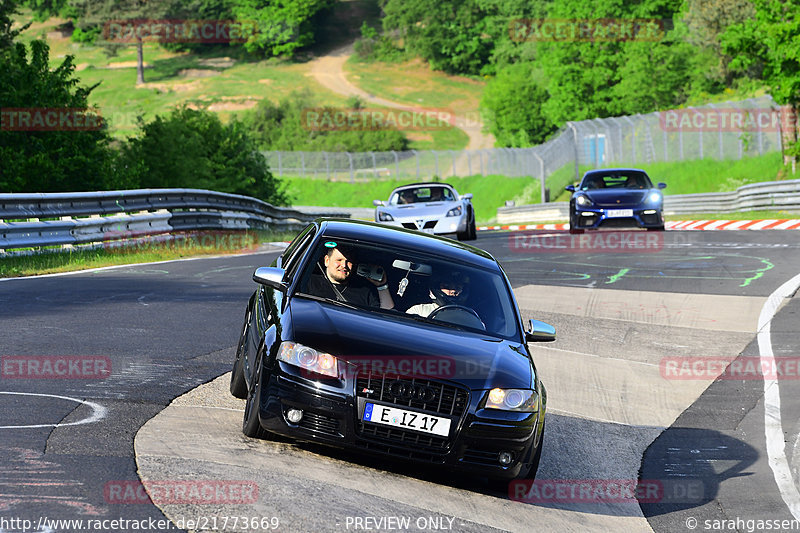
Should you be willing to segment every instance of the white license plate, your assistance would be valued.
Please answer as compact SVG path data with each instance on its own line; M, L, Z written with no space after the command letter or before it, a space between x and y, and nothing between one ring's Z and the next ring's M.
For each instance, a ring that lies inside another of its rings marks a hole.
M607 209L606 213L608 217L633 217L633 209Z
M366 402L362 420L380 424L442 436L448 436L450 427L450 419L392 407Z

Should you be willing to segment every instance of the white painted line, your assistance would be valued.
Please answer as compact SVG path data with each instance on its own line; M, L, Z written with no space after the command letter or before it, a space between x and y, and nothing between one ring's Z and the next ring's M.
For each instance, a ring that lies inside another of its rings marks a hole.
M88 424L100 421L106 416L107 410L104 406L89 401L63 396L48 394L0 391L0 394L28 396L47 397L70 401L89 406L93 412L90 416L75 422L52 424L18 425L0 426L0 429L16 429L39 428L51 427L55 428L69 426Z
M794 483L786 455L780 408L780 393L778 379L768 379L764 377L764 409L766 444L769 463L783 499L795 519L800 520L800 494ZM771 322L783 300L795 292L800 286L800 273L783 284L770 295L764 305L760 314L758 324L758 343L761 365L774 365L774 355L771 340Z
M0 282L19 280L25 280L74 275L98 272L122 268L140 266L155 265L176 262L192 261L204 259L215 259L229 257L229 258L278 252L280 250L266 250L236 254L228 254L200 256L152 262L125 264L64 272L26 276L4 278L0 278ZM288 243L268 243L275 245L281 245L285 248Z

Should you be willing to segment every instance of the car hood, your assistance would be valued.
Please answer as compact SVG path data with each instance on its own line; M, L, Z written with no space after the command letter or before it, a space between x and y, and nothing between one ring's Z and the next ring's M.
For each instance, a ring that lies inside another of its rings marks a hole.
M297 342L315 349L326 352L351 363L351 368L370 369L390 373L394 370L409 376L458 382L474 390L497 388L533 388L533 368L524 346L519 343L484 335L365 310L355 310L334 304L295 296L290 304L292 329L291 338Z
M589 197L593 202L599 206L608 207L629 207L641 205L651 190L647 189L609 189L605 190L597 190L581 191L581 193Z
M394 216L405 217L420 217L441 216L451 209L460 205L458 202L430 202L426 203L419 203L403 205L395 205L388 208Z

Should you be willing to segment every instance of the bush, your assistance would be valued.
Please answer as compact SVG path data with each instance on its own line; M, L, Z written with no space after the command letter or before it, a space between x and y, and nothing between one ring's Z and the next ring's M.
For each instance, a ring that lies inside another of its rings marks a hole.
M252 132L259 147L264 150L352 152L404 150L408 149L409 141L400 131L393 129L361 129L350 131L346 129L316 130L308 121L308 111L314 111L320 113L334 113L342 110L317 105L310 91L294 92L286 99L275 105L267 100L262 100L254 111L248 114L244 120L248 130ZM364 108L364 103L357 99L349 99L347 109L356 110Z
M270 173L265 160L244 124L234 119L230 124L223 124L215 113L181 107L165 117L158 116L149 123L140 123L140 134L123 145L117 165L117 175L120 182L130 187L157 188L181 187L206 189L256 197L274 205L287 205L289 200L283 188L281 181Z

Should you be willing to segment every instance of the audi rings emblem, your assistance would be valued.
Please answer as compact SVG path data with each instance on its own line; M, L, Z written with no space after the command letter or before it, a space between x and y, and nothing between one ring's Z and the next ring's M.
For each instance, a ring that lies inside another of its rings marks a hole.
M406 401L417 400L427 403L433 401L436 396L436 392L434 388L426 385L413 384L399 380L395 380L389 384L389 392L392 397Z

